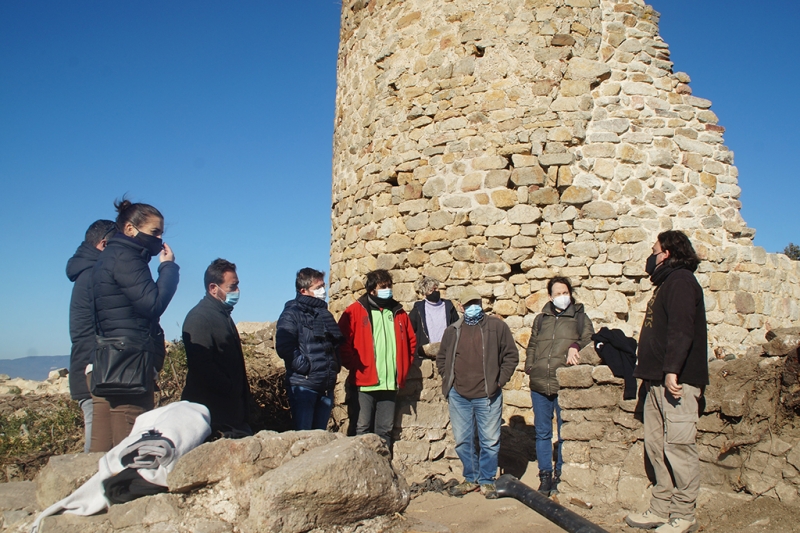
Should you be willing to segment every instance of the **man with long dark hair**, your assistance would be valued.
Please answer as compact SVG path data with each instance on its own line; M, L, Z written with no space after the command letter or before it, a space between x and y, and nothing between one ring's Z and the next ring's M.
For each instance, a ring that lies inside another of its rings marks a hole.
M698 526L695 516L696 502L699 491L699 458L696 442L696 426L699 414L698 405L704 386L708 384L707 329L703 291L693 274L700 261L687 236L678 231L666 231L659 234L645 266L655 289L647 308L639 339L638 362L633 376L642 379L645 392L644 419L645 449L656 476L649 509L645 512L628 514L625 521L631 526L646 529L657 527L657 533L683 533L695 531Z

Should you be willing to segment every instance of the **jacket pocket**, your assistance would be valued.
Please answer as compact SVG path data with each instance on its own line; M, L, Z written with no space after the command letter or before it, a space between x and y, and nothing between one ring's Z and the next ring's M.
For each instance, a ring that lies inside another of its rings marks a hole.
M667 413L666 441L670 444L696 444L696 425L699 417L695 414L689 414Z

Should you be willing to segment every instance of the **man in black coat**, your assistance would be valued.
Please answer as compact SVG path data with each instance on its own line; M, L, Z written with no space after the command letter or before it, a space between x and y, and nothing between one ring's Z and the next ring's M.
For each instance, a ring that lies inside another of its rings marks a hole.
M207 269L204 276L205 296L188 314L184 322L182 336L186 351L188 373L181 399L203 404L210 410L212 433L236 437L253 434L248 422L250 394L240 337L231 316L232 311L239 298L239 282L235 264L223 259L215 259Z
M646 394L644 404L644 446L656 477L652 492L650 507L645 513L632 513L625 518L628 525L645 529L658 527L657 533L686 533L697 529L695 513L700 484L700 465L696 441L699 401L705 387L709 382L707 351L707 327L703 291L693 273L700 262L688 237L681 232L670 230L659 234L645 268L656 288L647 307L638 345L638 363L633 375L641 380Z
M73 400L77 400L83 412L85 428L85 441L84 452L88 453L91 442L91 434L93 406L86 378L86 368L93 360L96 336L92 300L92 269L101 251L105 248L108 241L117 231L115 222L108 220L97 220L87 229L84 240L67 263L66 272L67 276L74 284L70 301L69 326L72 345L70 357L69 378L70 393Z

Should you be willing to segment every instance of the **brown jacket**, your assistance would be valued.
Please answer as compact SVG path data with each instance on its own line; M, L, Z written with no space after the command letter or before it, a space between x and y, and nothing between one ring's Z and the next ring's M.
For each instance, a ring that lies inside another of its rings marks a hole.
M487 397L493 397L512 377L519 359L519 354L514 338L507 324L498 317L486 315L479 323L483 340L483 366ZM445 330L436 360L438 372L443 379L443 394L447 398L454 382L455 355L463 320L463 316Z
M578 331L578 314L583 312L583 304L572 304L557 317L552 302L548 302L543 308L543 319L535 318L526 354L525 372L530 376L530 389L539 393L550 396L558 393L559 389L556 373L557 368L565 367L569 348L574 343L581 349L590 343L594 332L592 323L588 316L584 316L583 321L582 331ZM541 329L536 328L541 322Z

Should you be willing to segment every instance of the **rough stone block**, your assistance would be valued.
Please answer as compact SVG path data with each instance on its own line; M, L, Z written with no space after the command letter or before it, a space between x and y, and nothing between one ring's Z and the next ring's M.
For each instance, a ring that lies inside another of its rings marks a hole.
M98 461L103 457L104 453L99 452L88 454L79 453L75 454L57 455L50 457L47 464L39 473L36 479L36 501L42 509L46 508L69 495L98 471Z
M562 426L561 435L563 440L593 441L602 439L605 429L605 425L600 422L587 422L578 423L574 422L564 422Z
M594 80L607 78L611 73L611 69L607 64L579 57L573 57L569 62L567 73L567 78L575 80Z
M553 188L542 188L529 192L529 203L535 205L553 205L559 203L559 194L557 189Z
M600 365L592 368L592 372L591 375L593 380L600 385L620 385L624 384L624 379L614 376L610 368L604 365Z
M553 166L568 165L572 163L574 158L573 154L568 152L563 153L553 153L543 154L539 156L539 162L541 166Z
M585 389L564 389L559 392L559 403L562 409L583 409L601 407L610 407L616 405L622 396L622 390L616 387L604 386L597 386Z
M590 268L590 275L596 276L617 277L622 275L622 270L623 266L618 263L595 263Z
M649 480L645 477L620 475L616 498L624 509L635 510L643 509L649 501L650 497Z
M533 166L528 166L514 169L511 174L511 181L515 186L544 185L546 177L544 172L538 164Z
M568 186L561 196L561 202L565 204L580 205L590 202L593 196L592 190L588 188L577 186Z
M473 159L471 163L474 170L484 170L503 169L508 166L508 160L502 156L497 155L493 156L484 156Z
M578 365L559 368L556 372L556 374L560 388L584 388L591 387L594 383L592 377L593 367L586 365Z
M491 196L492 201L495 206L499 208L509 208L517 205L517 194L515 191L504 189L506 190L500 190L492 191Z
M530 224L536 222L541 219L541 210L531 205L520 204L513 207L507 212L507 218L510 224Z

